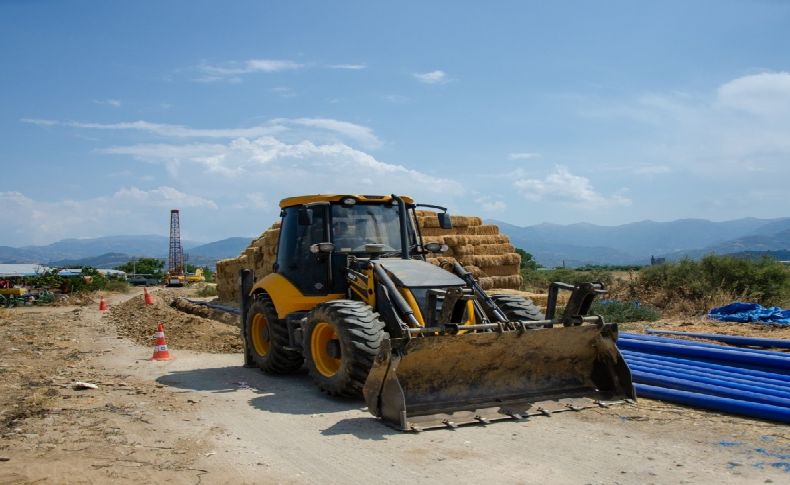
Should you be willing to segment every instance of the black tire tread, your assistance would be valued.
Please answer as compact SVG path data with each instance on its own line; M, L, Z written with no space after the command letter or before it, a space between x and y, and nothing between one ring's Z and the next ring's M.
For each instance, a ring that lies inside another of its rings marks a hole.
M308 370L321 390L331 395L350 397L359 397L375 358L379 351L384 334L384 324L377 313L365 302L350 300L335 300L317 305L307 317L304 345ZM343 361L337 374L329 378L320 374L315 368L310 351L310 336L313 327L319 320L335 325L341 345Z
M490 296L509 320L523 320L536 321L545 319L544 315L532 300L518 295L499 294Z
M261 294L253 301L248 314L247 329L248 335L246 341L254 362L265 372L271 374L289 374L297 371L303 366L304 358L300 352L286 349L289 344L288 330L285 322L277 317L277 312L269 295ZM266 356L260 356L255 352L250 334L253 316L260 312L266 316L270 334L270 350Z

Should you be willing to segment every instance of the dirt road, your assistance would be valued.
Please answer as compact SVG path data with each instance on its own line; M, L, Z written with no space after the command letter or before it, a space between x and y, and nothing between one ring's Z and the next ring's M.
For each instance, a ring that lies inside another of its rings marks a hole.
M790 430L785 426L692 410L643 399L635 406L565 413L517 422L406 434L391 430L367 414L362 401L342 401L318 393L306 374L277 378L240 366L241 354L207 353L173 349L175 361L149 362L151 349L118 337L114 325L91 306L83 308L21 309L18 313L0 320L0 336L18 350L1 352L0 395L2 434L0 470L0 482L88 483L112 480L123 482L168 481L179 483L357 483L434 482L575 483L785 483L790 477ZM74 391L69 384L77 379L99 383L98 391ZM32 413L9 412L18 401L32 409ZM24 338L9 341L24 330ZM116 296L111 304L129 296Z

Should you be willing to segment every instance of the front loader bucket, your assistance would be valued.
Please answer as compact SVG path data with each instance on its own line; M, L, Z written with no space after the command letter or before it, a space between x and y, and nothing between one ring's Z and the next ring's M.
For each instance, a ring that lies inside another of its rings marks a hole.
M434 335L412 338L402 348L393 350L391 341L385 339L365 384L364 393L370 412L400 430L417 430L440 426L449 426L500 419L520 419L528 416L602 405L608 402L635 398L630 371L615 345L616 336L605 327L583 325L577 326L497 333L493 332L445 336Z

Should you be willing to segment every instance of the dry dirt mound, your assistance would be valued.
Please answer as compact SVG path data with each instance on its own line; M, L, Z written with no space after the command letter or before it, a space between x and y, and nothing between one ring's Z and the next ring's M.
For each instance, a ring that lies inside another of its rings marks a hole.
M143 345L154 346L154 333L159 322L164 324L167 341L170 348L219 353L241 352L242 348L238 327L199 316L187 314L169 306L175 298L184 295L175 290L160 290L154 294L154 305L145 306L142 294L110 308L110 319L116 326L119 334Z

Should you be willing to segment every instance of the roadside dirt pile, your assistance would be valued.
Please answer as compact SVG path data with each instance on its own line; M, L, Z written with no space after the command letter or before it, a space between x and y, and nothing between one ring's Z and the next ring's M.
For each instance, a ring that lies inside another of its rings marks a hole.
M183 349L217 353L241 352L242 348L238 327L234 325L219 322L212 319L186 313L170 306L174 299L182 295L176 290L162 290L154 293L154 305L146 306L142 296L134 297L110 309L110 319L117 327L118 334L129 338L139 344L153 346L156 327L159 323L164 324L168 346L173 349Z
M128 345L128 341L116 340L114 331L93 308L51 306L13 309L12 317L0 318L0 337L5 345L0 362L0 483L147 483L151 482L194 483L199 472L192 471L196 459L206 453L204 428L174 436L168 433L167 422L175 415L178 422L194 419L194 406L151 380L135 377L128 372L128 361L117 367L107 368L102 363L111 361L116 353L111 345ZM88 383L97 387L81 388L76 382ZM184 439L185 434L194 438Z
M450 248L446 253L430 255L427 261L450 271L453 262L458 261L479 280L484 289L520 289L522 281L519 269L521 260L507 236L499 232L498 226L490 224L483 224L481 218L473 216L452 216L453 229L440 229L436 213L431 211L417 211L417 223L426 243L435 242L445 244ZM252 269L258 279L272 272L272 267L276 258L280 224L276 222L249 245L238 258L228 259L217 262L216 278L219 301L237 303L239 299L239 271L243 268Z

